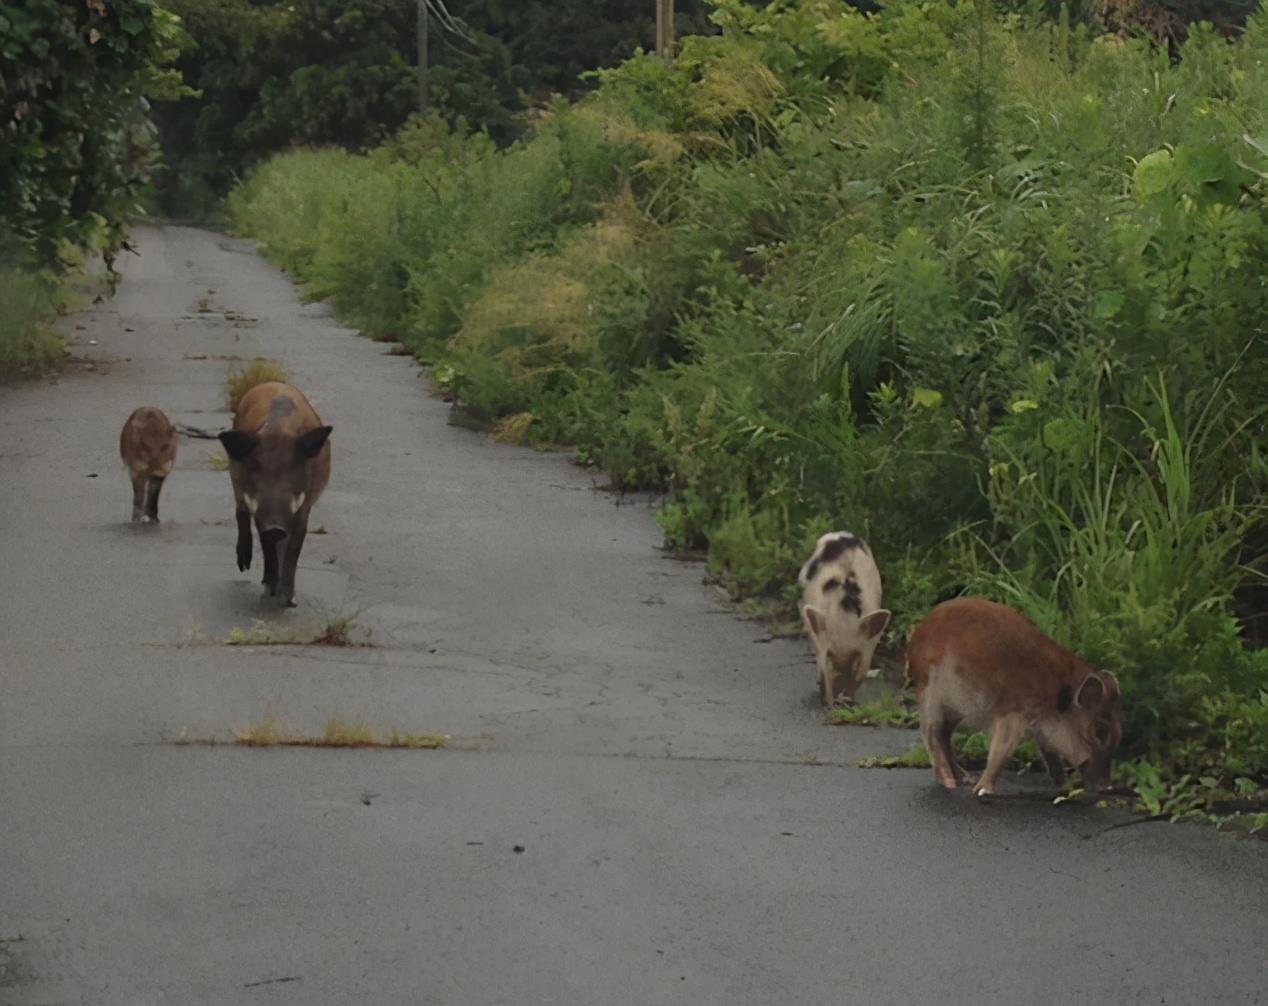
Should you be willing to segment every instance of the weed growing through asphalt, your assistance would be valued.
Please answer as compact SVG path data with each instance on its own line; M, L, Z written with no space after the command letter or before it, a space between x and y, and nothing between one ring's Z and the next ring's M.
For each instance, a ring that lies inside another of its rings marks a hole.
M918 744L913 746L901 755L893 756L870 756L859 760L858 764L859 768L929 768L931 764L928 754L923 745Z
M206 452L206 458L212 470L221 471L227 470L229 463L228 459L223 453L217 452Z
M394 728L383 734L378 733L363 719L344 720L334 716L327 721L320 735L305 735L295 730L274 713L268 713L257 722L235 731L235 744L255 747L284 746L348 748L438 749L445 746L449 736L443 734L401 731Z
M905 693L892 693L880 698L856 704L835 706L828 710L826 716L827 722L832 725L889 726L911 728L918 726L918 716L913 699Z
M328 613L316 636L308 642L314 645L344 646L368 645L368 630L365 630L365 639L360 642L354 641L353 634L356 619L360 612L356 611L351 613L336 612Z
M358 634L356 620L360 614L359 610L351 612L335 611L325 613L321 622L313 629L289 628L257 618L250 628L233 627L224 639L225 645L238 646L294 645L309 646L360 647L372 646L369 629L363 627Z

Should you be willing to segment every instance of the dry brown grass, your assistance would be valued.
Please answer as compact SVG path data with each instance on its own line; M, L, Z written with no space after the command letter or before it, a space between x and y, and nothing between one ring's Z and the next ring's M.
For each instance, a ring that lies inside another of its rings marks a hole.
M406 732L393 729L381 736L363 719L345 720L331 716L320 735L305 735L296 731L273 713L269 713L256 723L235 731L235 743L245 746L290 746L305 747L438 749L445 746L448 736L441 734Z
M620 260L634 249L649 225L628 191L624 190L605 204L600 219L577 233L557 251L540 251L495 270L481 293L469 307L462 328L450 343L454 349L493 358L516 380L530 381L590 357L596 347L597 325L593 310L594 296L590 284L603 265ZM444 390L443 367L432 375Z
M514 445L521 445L527 441L530 428L534 420L532 412L521 412L503 418L496 423L489 436L496 442Z
M248 362L229 368L225 383L226 405L231 413L236 413L238 404L245 393L257 385L273 381L285 383L289 381L289 374L278 362L261 357L257 357Z
M328 613L325 621L313 638L307 641L312 645L338 646L345 647L349 646L368 645L368 631L367 638L359 642L354 640L352 634L358 612L347 613Z

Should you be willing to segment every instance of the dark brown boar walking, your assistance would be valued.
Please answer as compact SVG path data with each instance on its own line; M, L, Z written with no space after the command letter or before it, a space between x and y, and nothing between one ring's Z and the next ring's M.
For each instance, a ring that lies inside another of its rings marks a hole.
M132 521L139 521L146 518L155 523L159 522L158 511L159 494L165 479L172 471L176 454L177 434L167 416L159 409L147 406L138 408L126 420L120 435L120 454L133 485L133 500Z
M958 764L951 744L952 731L961 723L991 732L987 766L974 790L979 797L992 794L999 774L1024 736L1033 735L1053 781L1060 787L1064 778L1063 760L1079 768L1088 790L1102 789L1109 785L1112 757L1122 738L1120 689L1112 673L1098 670L1045 635L1037 626L1007 606L979 598L960 598L937 605L915 628L907 648L907 671L917 699L922 737L939 783L948 788L974 783Z
M249 569L252 557L251 521L254 517L264 559L263 582L269 595L279 597L284 605L294 606L294 575L307 530L310 511L329 480L331 451L328 439L332 426L324 425L301 391L285 383L269 382L254 386L241 397L235 414L233 429L219 434L230 460L229 468L234 490L238 531L237 548L238 569Z

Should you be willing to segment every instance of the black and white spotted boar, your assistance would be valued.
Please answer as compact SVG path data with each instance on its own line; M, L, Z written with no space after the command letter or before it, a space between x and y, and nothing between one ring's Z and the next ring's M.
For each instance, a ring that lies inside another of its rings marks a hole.
M803 588L802 616L816 655L820 693L826 706L852 702L856 692L867 672L881 635L890 621L890 612L881 607L882 587L880 575L869 549L862 539L846 530L824 534L818 541L811 557L800 570L799 582Z

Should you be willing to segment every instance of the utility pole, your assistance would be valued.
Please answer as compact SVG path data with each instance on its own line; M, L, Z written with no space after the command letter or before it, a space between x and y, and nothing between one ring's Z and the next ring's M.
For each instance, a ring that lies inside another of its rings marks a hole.
M428 103L428 47L429 21L428 0L417 0L417 51L418 73L419 109L421 114L426 114Z
M674 42L674 0L656 0L656 53L667 61L672 59Z

